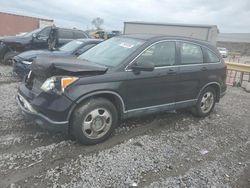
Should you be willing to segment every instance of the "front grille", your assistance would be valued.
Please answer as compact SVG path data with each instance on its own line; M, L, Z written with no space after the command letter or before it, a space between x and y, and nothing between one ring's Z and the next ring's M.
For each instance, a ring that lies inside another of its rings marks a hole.
M35 93L37 94L42 92L41 87L45 80L43 81L44 80L39 80L36 78L34 78L33 81L33 86L31 90Z
M45 78L39 77L35 75L31 72L26 76L25 80L25 84L28 89L32 91L36 94L38 94L42 92L41 87L44 82L47 79Z

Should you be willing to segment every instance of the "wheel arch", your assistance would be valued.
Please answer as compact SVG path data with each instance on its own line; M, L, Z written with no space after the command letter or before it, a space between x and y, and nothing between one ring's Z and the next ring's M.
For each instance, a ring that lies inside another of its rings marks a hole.
M73 113L78 106L80 104L84 101L91 98L101 97L107 99L113 103L117 109L118 111L119 120L124 118L123 117L125 112L125 106L123 98L117 93L113 91L96 91L83 96L78 99L75 103L76 103L71 109L68 115L67 120L71 121L71 118Z
M219 102L220 98L221 88L220 84L217 82L211 82L207 83L207 84L203 86L198 95L197 97L198 99L203 90L207 88L207 87L211 87L215 90L216 94L216 102Z

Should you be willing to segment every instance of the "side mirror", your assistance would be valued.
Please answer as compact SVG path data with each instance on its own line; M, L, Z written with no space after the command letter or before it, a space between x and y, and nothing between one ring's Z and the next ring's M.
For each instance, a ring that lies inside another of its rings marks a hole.
M37 38L37 34L35 33L33 33L32 36L33 38Z
M143 71L153 71L155 67L153 63L149 62L144 62L144 63L139 65L136 63L133 64L130 68L134 71L138 72Z

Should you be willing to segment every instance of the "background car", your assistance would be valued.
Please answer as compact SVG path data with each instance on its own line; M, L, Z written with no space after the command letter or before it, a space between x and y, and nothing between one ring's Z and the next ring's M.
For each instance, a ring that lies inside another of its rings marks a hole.
M66 44L57 50L53 51L45 50L39 50L27 51L20 54L16 56L12 59L13 63L13 72L17 73L21 78L27 74L30 70L30 66L33 60L39 55L39 56L44 55L54 57L61 57L74 56L78 56L80 55L97 44L98 44L104 40L98 39L78 39L70 42Z
M121 35L121 32L116 30L112 31L108 33L107 32L107 37L108 39L113 37Z
M225 48L220 47L216 48L218 49L220 53L223 58L227 58L228 54L228 50Z
M53 30L57 30L58 36L57 34L56 46L59 47L71 41L71 40L83 38L90 38L87 33L83 31L75 29L71 29L61 28L53 26L48 26L50 27L40 28L33 31L20 36L4 37L0 39L0 62L4 64L11 64L11 58L20 53L24 51L35 49L48 49L48 39L51 31Z

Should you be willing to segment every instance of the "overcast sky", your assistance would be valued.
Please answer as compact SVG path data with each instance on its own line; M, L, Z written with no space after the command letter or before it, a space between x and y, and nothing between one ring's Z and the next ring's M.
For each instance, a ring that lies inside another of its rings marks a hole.
M221 32L233 32L250 33L250 0L63 0L0 0L0 11L31 16L36 16L44 18L54 19L56 25L67 27L75 27L85 29L93 27L91 24L91 20L96 17L100 17L104 19L103 28L109 30L117 29L122 30L124 21L144 21L153 22L176 23L201 24L216 24Z

